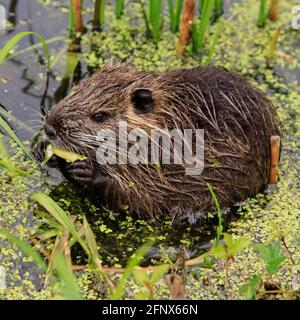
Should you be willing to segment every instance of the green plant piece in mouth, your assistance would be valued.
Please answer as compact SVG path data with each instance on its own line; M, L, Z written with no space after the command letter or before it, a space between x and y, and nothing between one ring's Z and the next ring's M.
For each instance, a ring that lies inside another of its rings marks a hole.
M55 155L67 161L68 162L72 163L76 161L82 161L87 159L87 157L71 152L60 149L50 144L49 144L46 149L44 161L41 163L44 165L48 162L53 155Z

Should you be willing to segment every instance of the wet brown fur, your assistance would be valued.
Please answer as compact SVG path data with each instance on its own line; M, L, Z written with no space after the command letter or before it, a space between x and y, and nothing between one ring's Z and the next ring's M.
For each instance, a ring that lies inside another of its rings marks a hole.
M211 184L222 207L227 207L255 195L267 186L270 161L270 136L280 134L275 109L265 94L253 86L246 79L222 69L211 66L195 68L190 70L177 70L160 73L151 73L138 71L126 63L115 66L107 65L88 79L76 86L71 94L55 106L48 116L46 122L54 127L61 138L60 147L87 155L93 162L100 174L106 175L111 178L101 190L103 200L111 209L118 210L127 204L130 211L142 217L158 217L168 214L174 221L186 217L200 216L214 209L214 202L206 184ZM185 176L185 165L162 165L160 169L153 165L111 165L99 166L96 162L93 142L98 130L108 128L117 131L117 123L121 120L127 121L129 130L138 127L149 131L154 128L180 128L205 129L205 167L201 176ZM146 88L151 90L155 101L154 111L147 114L136 114L131 101L131 93L138 88ZM96 111L105 111L111 116L102 124L94 123L90 117Z

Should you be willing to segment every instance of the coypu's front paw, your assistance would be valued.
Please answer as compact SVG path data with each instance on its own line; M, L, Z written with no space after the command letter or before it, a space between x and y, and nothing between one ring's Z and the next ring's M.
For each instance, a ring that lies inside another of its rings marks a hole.
M88 185L93 183L94 175L94 171L93 164L89 161L77 161L67 166L67 172L69 177L75 182Z

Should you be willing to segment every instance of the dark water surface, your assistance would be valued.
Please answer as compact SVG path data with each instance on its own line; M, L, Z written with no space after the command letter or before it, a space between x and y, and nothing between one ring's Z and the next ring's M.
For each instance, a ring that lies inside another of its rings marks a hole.
M26 48L39 44L39 40L34 36L26 36L19 44L15 53L21 52L17 56L6 62L0 68L0 104L13 113L13 115L29 126L34 132L38 132L41 126L40 119L41 104L45 105L49 108L61 98L61 88L67 47L66 40L68 36L68 18L67 7L68 1L52 1L53 5L46 6L37 0L2 0L0 2L6 9L7 18L10 22L7 26L7 30L0 30L0 47L2 47L11 37L20 32L29 31L40 33L46 40L50 40L49 44L50 52L54 60L48 79L48 87L46 92L47 77L46 74L46 67L43 59L43 52L40 47L31 49L26 52ZM32 139L33 131L20 130L14 125L12 126L17 129L19 136L23 139ZM88 19L89 15L85 15ZM25 48L25 52L21 51Z

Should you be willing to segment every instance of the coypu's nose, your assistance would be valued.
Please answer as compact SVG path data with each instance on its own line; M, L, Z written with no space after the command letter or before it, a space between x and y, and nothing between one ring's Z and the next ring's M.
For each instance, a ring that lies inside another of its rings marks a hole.
M47 124L45 124L44 127L44 131L50 140L55 140L57 136L55 129L51 126Z

